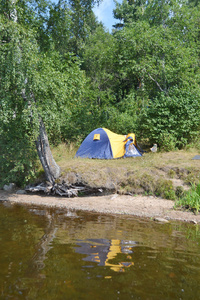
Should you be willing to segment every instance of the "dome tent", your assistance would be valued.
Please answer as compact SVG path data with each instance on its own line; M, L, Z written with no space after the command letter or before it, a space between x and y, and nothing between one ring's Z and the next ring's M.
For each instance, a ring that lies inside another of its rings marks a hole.
M116 134L109 130L105 128L99 128L92 131L85 139L82 143L77 152L75 156L78 157L86 158L107 159L111 159L125 157L130 157L143 156L137 148L136 138L134 132L127 135L122 135Z

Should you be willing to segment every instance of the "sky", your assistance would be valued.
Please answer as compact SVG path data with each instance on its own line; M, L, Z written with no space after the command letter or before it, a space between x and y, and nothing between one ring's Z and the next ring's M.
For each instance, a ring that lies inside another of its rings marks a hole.
M103 1L100 5L95 7L94 10L94 12L99 22L100 20L109 31L110 33L112 30L112 25L113 25L118 21L113 18L113 9L115 8L115 4L113 0L103 0ZM122 3L122 0L117 0L117 2Z

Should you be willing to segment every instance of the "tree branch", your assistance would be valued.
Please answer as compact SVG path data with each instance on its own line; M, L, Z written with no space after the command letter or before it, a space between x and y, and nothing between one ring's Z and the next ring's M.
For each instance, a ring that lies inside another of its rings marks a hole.
M164 91L156 80L148 73L147 73L151 80L153 80L156 84L160 90L161 91L166 93L166 91Z

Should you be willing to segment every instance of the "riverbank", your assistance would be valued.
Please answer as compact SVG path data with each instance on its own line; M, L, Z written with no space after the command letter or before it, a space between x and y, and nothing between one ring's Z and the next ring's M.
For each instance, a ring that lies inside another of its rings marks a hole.
M142 196L138 195L134 196L121 195L115 194L103 196L92 196L84 197L66 198L50 196L44 196L32 194L23 194L9 193L4 191L0 191L0 201L8 201L12 204L25 205L32 205L61 208L69 210L79 210L98 213L127 215L154 219L158 221L165 221L174 220L186 222L190 222L195 224L200 223L200 214L196 215L193 213L188 211L174 210L174 201L150 196Z

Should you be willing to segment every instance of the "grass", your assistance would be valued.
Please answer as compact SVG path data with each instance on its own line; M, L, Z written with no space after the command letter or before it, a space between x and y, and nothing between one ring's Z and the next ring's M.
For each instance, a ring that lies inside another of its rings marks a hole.
M199 154L198 150L194 148L193 149L170 152L146 153L141 157L111 160L85 159L74 157L77 149L73 144L67 146L63 144L52 150L54 158L61 167L61 176L60 180L62 181L69 177L69 174L76 174L79 181L92 187L102 188L124 194L128 193L135 194L145 194L154 195L175 200L181 189L187 189L193 184L197 184L200 180L200 160L191 160L195 155ZM180 186L176 186L178 181Z
M175 207L182 207L193 211L196 213L198 213L200 209L200 183L196 185L194 184L193 184L190 190L186 192L184 197L180 199L176 202Z

